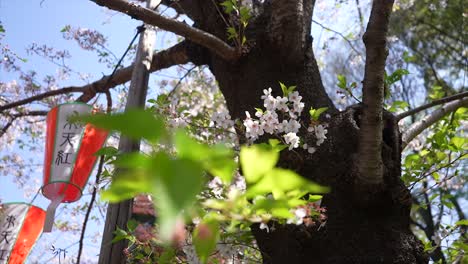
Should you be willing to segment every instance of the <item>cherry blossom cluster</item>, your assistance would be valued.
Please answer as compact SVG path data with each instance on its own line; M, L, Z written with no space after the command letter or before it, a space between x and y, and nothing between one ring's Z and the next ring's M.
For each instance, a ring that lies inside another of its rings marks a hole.
M85 50L95 50L97 46L103 46L107 40L102 33L98 32L98 31L86 28L75 28L68 25L62 29L63 37L68 40L72 39L76 40L80 47Z
M220 127L227 129L232 128L234 125L234 121L231 120L231 117L228 112L227 109L223 109L219 112L215 112L212 116L211 120Z
M326 208L320 206L318 203L314 202L304 206L300 206L295 209L291 211L293 213L293 217L287 220L285 224L290 224L310 226L320 225L321 226L325 225L327 219L326 212ZM267 232L274 231L274 223L271 227L267 224L269 223L261 222L259 228Z
M296 90L287 96L279 97L281 96L273 97L271 93L273 89L269 88L264 90L264 94L261 98L264 102L265 112L258 108L255 116L259 119L253 119L248 111L246 111L246 118L243 123L246 129L246 137L252 141L254 141L265 133L278 135L284 133L283 138L288 145L290 150L299 146L300 141L297 134L301 126L300 122L297 120L304 108L304 103L300 101L302 98ZM280 116L282 119L280 122Z
M302 98L297 91L292 91L286 96L281 97L279 96L275 97L271 95L272 90L271 88L263 90L264 94L261 98L264 102L265 111L258 109L255 115L259 120L256 120L251 117L249 112L245 112L247 118L243 121L246 128L246 137L253 141L257 139L265 133L277 135L283 138L285 144L289 145L289 150L300 147L301 141L297 134L301 126L299 120L304 108L304 103L301 102ZM326 138L327 131L324 126L319 124L315 125L311 124L307 131L311 132L315 132L316 141L316 145L319 146L323 143ZM301 146L310 153L314 153L317 149L305 143ZM279 119L281 115L282 120Z
M308 132L313 133L317 141L316 142L316 146L320 146L325 140L327 138L326 135L328 132L327 128L327 124L314 124L316 125L311 124L308 128ZM308 149L310 153L316 152L315 151L315 148L311 147L310 147L306 144L303 145L304 149ZM311 152L311 148L314 149L314 151L312 152Z
M290 91L283 97L279 96L273 97L271 88L263 90L264 95L261 96L265 110L260 109L256 109L255 117L252 117L250 113L246 110L246 118L243 122L245 129L245 134L248 139L253 142L265 134L274 135L282 139L284 143L288 145L290 150L297 148L301 145L301 140L297 134L301 126L299 119L304 109L304 104L300 95L297 91ZM312 134L316 140L315 145L320 146L325 140L328 132L326 124L319 124L318 121L312 121L308 128L308 132ZM235 125L226 109L225 111L215 113L212 117L212 121L218 126L224 128L229 128ZM302 147L310 153L314 153L317 149L313 146L303 142Z

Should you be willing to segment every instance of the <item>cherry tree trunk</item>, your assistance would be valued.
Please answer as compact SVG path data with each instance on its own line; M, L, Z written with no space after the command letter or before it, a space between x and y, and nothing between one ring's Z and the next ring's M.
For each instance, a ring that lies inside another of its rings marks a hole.
M357 105L340 112L334 107L322 84L319 71L313 54L310 34L313 0L298 1L268 1L263 5L254 6L255 19L250 23L247 33L248 45L243 48L241 58L231 62L222 59L213 53L193 44L190 56L193 63L208 65L218 82L232 117L244 120L246 110L253 114L255 107L264 107L261 98L263 89L272 88L274 96L281 95L279 81L289 85L297 85L297 89L302 96L306 109L326 106L331 117L322 121L329 123L327 139L312 155L297 149L298 154L286 151L281 155L280 166L293 169L303 176L331 188L331 192L323 197L322 206L326 207L328 219L322 228L290 225L283 226L275 225L275 231L268 232L254 226L253 231L265 263L427 263L428 259L421 244L410 230L411 195L401 180L401 142L397 124L392 115L385 112L384 119L382 157L384 168L384 188L370 197L365 188L361 191L356 180L357 175L359 131L362 106ZM190 14L199 28L226 39L225 26L213 5L199 3L199 8ZM307 128L302 127L299 135L305 137ZM308 123L308 117L304 117L304 122Z

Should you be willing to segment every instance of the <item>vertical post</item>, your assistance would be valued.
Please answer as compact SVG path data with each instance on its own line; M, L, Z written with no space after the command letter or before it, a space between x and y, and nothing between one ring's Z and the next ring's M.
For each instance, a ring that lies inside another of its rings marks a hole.
M152 60L153 51L153 47L155 40L155 30L149 26L145 27L140 35L137 53L136 55L125 111L135 108L144 108L146 99L149 76L149 71ZM132 199L114 204L109 204L108 206L100 253L99 260L99 264L122 264L126 263L126 258L123 252L127 245L126 241L121 241L114 243L111 242L114 236L114 231L118 228L125 230L127 222L131 216L132 208ZM133 141L125 137L121 137L119 144L119 152L126 152L139 151L140 145L140 141ZM146 8L155 9L159 4L161 0L147 0Z

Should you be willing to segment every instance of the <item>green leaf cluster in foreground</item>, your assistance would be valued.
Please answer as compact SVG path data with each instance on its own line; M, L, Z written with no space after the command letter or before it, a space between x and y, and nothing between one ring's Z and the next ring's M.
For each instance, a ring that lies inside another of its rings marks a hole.
M133 110L128 112L111 115L96 115L77 118L84 121L106 129L116 131L133 139L143 139L154 147L150 155L138 152L128 153L118 153L114 148L104 148L97 153L113 157L105 159L116 167L110 187L101 193L102 199L112 202L117 202L131 198L142 193L151 194L154 198L159 230L158 237L163 243L170 242L176 231L176 223L198 217L201 221L194 230L192 236L197 255L201 261L206 262L220 237L220 225L227 225L226 230L233 231L242 226L249 226L253 223L267 222L274 219L281 224L294 217L293 209L320 199L319 193L327 192L328 188L313 183L290 170L275 167L280 153L285 148L272 139L269 143L241 147L239 158L240 167L247 184L246 190L240 190L232 187L233 176L238 168L234 151L224 145L209 145L198 142L181 130L170 133L165 128L164 121L149 111ZM215 176L219 177L226 192L223 198L208 195L206 183ZM127 234L121 231L119 238L128 239ZM303 197L310 193L314 194L307 199Z

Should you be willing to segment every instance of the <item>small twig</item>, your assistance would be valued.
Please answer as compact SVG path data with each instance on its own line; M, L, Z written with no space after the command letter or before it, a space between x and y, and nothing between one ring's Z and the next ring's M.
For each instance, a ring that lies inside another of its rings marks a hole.
M328 27L315 20L312 20L312 22L318 25L324 29L332 32L338 35L345 40L352 49L354 51L360 56L362 56L361 52L358 51L354 46L350 40L340 32L339 32Z
M356 9L357 7L358 14L360 25L360 32L362 33L364 30L364 21L362 13L360 6L359 0L355 0L356 4Z
M16 118L17 117L12 117L2 129L0 132L0 137L4 135L11 126L12 125Z
M412 224L416 226L422 230L423 232L425 229L425 227L421 224L417 222L413 219L411 217L410 221L411 223Z
M414 182L407 188L411 191L415 186L418 183L424 179L428 176L440 171L441 170L445 168L449 168L459 160L463 158L466 154L462 154L453 160L448 163L441 166L423 174Z
M77 263L79 264L80 262L82 251L83 250L84 238L88 221L94 202L96 198L97 191L97 187L96 184L93 188L93 190L90 202L85 216L83 224L79 242L79 246L77 258ZM101 174L104 163L104 156L101 156L99 161L98 170L96 174L96 178L95 183L98 184L100 179L100 174Z
M232 26L231 24L227 22L223 15L223 14L219 8L217 4L214 0L211 0L211 1L215 7L217 11L227 27Z
M198 67L198 66L194 65L196 66L191 67L193 68L188 69L186 73L181 77L179 79L177 83L171 91L169 92L168 97L172 96L176 91L176 90L182 82L194 69Z
M397 121L398 121L404 118L415 114L419 112L438 105L450 102L455 100L465 98L463 97L468 97L468 91L467 91L455 95L446 97L441 99L435 100L429 103L415 108L402 113L396 116Z

